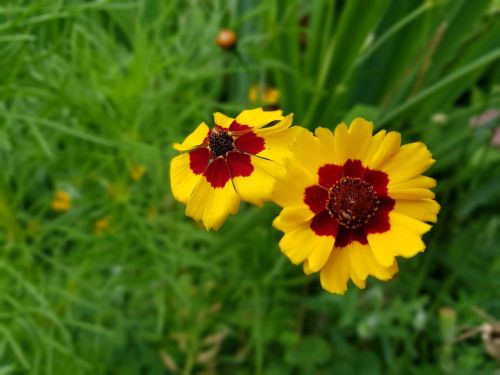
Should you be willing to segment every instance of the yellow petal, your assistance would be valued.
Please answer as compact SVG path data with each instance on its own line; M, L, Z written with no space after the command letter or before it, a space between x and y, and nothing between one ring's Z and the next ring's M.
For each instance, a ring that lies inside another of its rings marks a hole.
M333 239L331 247L320 247L316 248L308 258L308 265L309 269L313 272L317 272L323 268L331 253L333 249L334 241Z
M193 132L184 140L182 144L174 143L173 148L179 151L188 151L202 144L205 138L207 137L209 130L208 126L205 123L201 123L194 132Z
M369 168L374 169L378 169L394 154L399 150L401 142L401 137L400 133L392 131L387 134L382 140L378 149L369 160L366 160L366 164Z
M421 235L427 232L431 229L431 225L425 223L409 216L403 215L399 213L395 212L391 212L390 215L391 224L409 229L411 231L420 235Z
M299 227L285 234L279 243L280 248L285 255L295 264L298 264L302 262L307 258L316 250L321 248L328 249L333 248L334 238L330 236L318 236L309 228L309 223L305 223Z
M386 131L385 130L381 130L372 137L372 140L369 148L365 156L364 161L365 166L367 161L372 159L376 152L379 150L380 146L386 135Z
M306 259L303 264L303 271L305 275L309 275L313 273L313 272L310 268L308 262L308 260Z
M315 134L325 150L330 150L334 153L335 145L335 139L333 134L331 130L327 128L319 127L315 129Z
M417 142L404 145L389 159L382 165L380 166L383 171L389 174L389 178L392 183L408 180L421 174L427 170L436 161L432 159L432 155L424 144L420 142Z
M350 261L348 251L344 248L335 248L331 253L326 263L320 273L320 279L322 287L330 293L344 294L347 289L347 283L350 277Z
M292 206L296 206L304 203L304 194L306 187L317 184L318 182L318 177L314 175L310 171L300 164L296 162L296 159L290 159L285 162L286 172L285 174L276 180L271 197L273 201L282 207Z
M366 285L366 281L365 279L361 279L356 276L358 275L356 275L351 272L351 273L350 277L353 282L357 287L361 289L365 289Z
M348 151L348 129L345 123L341 123L336 127L334 137L335 147L334 149L336 157L335 160L335 164L343 165L347 159Z
M424 188L428 189L436 187L436 180L430 177L421 175L410 179L397 182L392 181L389 177L389 189L395 190L399 189L416 188Z
M325 149L319 139L306 129L301 129L300 133L296 136L295 141L292 146L292 152L294 156L290 162L292 164L300 163L310 174L314 175L317 181L317 172L320 167L326 164L334 163L334 157L333 150L329 151Z
M312 219L314 215L309 208L305 205L299 205L301 206L286 207L282 210L278 216L273 220L273 226L277 229L286 232L293 230L307 222Z
M286 158L292 157L291 146L294 142L297 136L302 133L302 127L290 127L293 119L293 115L287 115L281 122L274 126L259 129L255 130L256 135L264 139L265 149L257 154L260 156L278 162L283 163Z
M428 199L424 199L422 200L397 200L393 211L396 212L415 218L415 219L427 222L437 222L437 215L440 209L440 205L434 200Z
M271 111L265 111L260 107L255 109L247 110L242 111L236 118L236 120L239 124L246 125L253 127L260 127L268 124L274 121L283 119L282 112L281 110Z
M219 126L225 128L229 128L234 119L230 117L229 117L224 114L220 112L215 112L213 115L214 119L214 123Z
M394 266L386 267L381 266L376 260L369 245L364 245L357 242L352 242L349 246L349 250L352 273L362 280L366 279L370 274L380 280L387 280L391 278L397 270Z
M186 215L191 217L197 221L202 221L206 229L218 229L224 222L230 214L234 214L238 212L240 202L240 198L235 191L231 181L228 181L223 188L215 188L207 181L205 177L202 177L192 193L191 197L187 204L186 211Z
M347 159L358 160L364 160L371 144L372 139L373 123L365 120L361 118L355 118L350 125L348 133L348 142Z
M256 156L250 155L250 159L254 169L251 175L246 177L236 177L232 179L237 193L244 200L260 207L262 207L265 201L271 200L271 195L276 177L281 175L284 173L284 169L282 165L274 161L260 158Z
M420 235L414 231L400 225L396 225L394 223L401 224L398 218L394 218L394 214L390 213L390 219L391 227L389 231L382 233L369 234L367 238L376 260L383 266L388 267L393 264L395 256L412 257L418 253L424 251L425 247Z
M388 195L392 198L396 200L412 200L427 199L431 199L435 198L435 194L431 190L422 188L406 188L404 189L394 188L390 185L388 188Z
M172 193L175 199L185 204L187 203L195 187L199 181L202 175L198 175L194 174L190 167L190 157L189 153L184 153L173 158L170 167L170 180Z

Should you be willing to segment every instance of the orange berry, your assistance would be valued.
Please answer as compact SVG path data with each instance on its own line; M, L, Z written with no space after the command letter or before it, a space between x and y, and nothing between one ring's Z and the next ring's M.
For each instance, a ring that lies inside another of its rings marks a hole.
M216 39L218 46L224 49L233 49L236 45L237 41L237 37L236 33L232 30L228 29L224 29L220 31L219 32Z

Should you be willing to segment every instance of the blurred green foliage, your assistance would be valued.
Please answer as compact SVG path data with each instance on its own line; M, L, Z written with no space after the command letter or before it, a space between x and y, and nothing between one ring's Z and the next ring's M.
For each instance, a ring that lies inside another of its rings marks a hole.
M498 366L485 352L479 336L453 341L438 312L444 307L453 312L456 338L462 330L483 324L484 318L472 312L473 306L500 318L500 148L492 144L493 133L500 128L500 2L485 0L371 0L268 0L167 0L3 0L0 11L0 374L211 374L417 374L450 373L491 374ZM257 104L248 102L248 89L255 84L275 86L281 91L279 107L295 114L295 122L311 128L321 125L330 127L359 115L374 121L378 127L402 131L405 141L426 141L438 162L430 173L438 180L437 195L442 207L438 224L426 237L427 251L414 259L400 261L400 274L388 284L372 280L364 292L351 287L346 296L333 296L321 290L316 277L306 277L280 253L277 244L280 235L270 225L278 209L269 203L263 210L246 205L217 232L207 232L183 215L183 209L169 194L168 167L172 142L181 140L201 121L211 122L211 113L218 110L232 114ZM236 29L239 38L236 53L219 49L214 41L220 28ZM71 195L71 208L64 213L50 210L55 191L65 191ZM136 181L129 176L138 165L147 168L144 176ZM96 228L97 221L110 220L107 227Z

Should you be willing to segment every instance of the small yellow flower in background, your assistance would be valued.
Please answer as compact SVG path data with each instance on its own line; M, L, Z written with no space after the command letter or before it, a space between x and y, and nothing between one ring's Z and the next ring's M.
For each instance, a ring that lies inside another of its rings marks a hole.
M217 36L216 41L217 45L222 48L228 50L234 49L236 47L237 41L237 36L235 32L233 30L229 29L224 29L220 30Z
M146 172L146 168L144 165L140 164L138 164L134 162L132 165L129 176L130 179L134 181L138 181L142 179Z
M95 226L94 230L97 235L101 235L102 234L108 229L111 219L111 216L107 216L100 219L95 222Z
M261 108L243 111L234 119L218 112L214 114L214 127L210 129L205 123L201 123L196 130L187 137L182 144L174 143L174 148L182 153L172 159L170 170L171 189L175 198L186 205L186 215L198 221L202 221L206 229L218 229L230 214L237 213L241 200L260 206L270 197L275 177L284 172L281 162L289 155L289 146L298 130L297 126L292 128L292 115L282 117L282 111L265 111Z
M52 210L53 210L57 212L64 212L68 211L71 207L71 197L67 192L63 191L58 191L54 193L53 199L51 205Z
M357 117L348 128L343 122L333 132L324 128L317 128L314 135L305 129L297 136L292 148L293 157L285 162L286 174L278 180L273 191L273 198L283 209L272 225L285 233L279 244L284 254L295 264L303 264L305 274L320 272L321 287L332 293L343 294L350 278L359 288L364 288L369 275L381 280L390 280L398 270L396 256L409 258L425 250L425 244L420 237L432 227L428 223L435 223L440 208L431 189L437 184L434 179L421 175L435 162L426 146L419 142L402 145L400 133L381 131L372 136L373 124Z
M151 220L156 219L158 215L159 211L157 207L155 206L150 206L147 211L147 218Z
M248 99L252 104L259 103L257 102L264 104L268 106L272 106L277 104L280 96L280 92L277 88L271 87L266 86L262 93L259 86L260 85L252 85L249 90L248 95Z

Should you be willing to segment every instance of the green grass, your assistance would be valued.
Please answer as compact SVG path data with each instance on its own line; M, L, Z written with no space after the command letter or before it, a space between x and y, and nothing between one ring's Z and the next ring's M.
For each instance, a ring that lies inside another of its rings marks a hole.
M500 106L500 5L498 1L337 0L293 1L151 0L95 1L61 0L5 0L0 7L0 374L162 374L169 373L272 374L492 373L497 366L485 352L479 336L453 343L440 333L440 309L448 306L457 313L452 335L485 322L470 307L474 306L500 319L500 215L500 148L491 145L492 132L500 126L499 118L471 128L471 118ZM246 99L250 85L261 82L280 88L280 107L295 114L295 122L311 128L321 125L331 127L360 115L374 121L377 127L402 131L405 142L422 139L438 161L429 173L438 180L437 195L442 208L437 226L425 237L427 252L400 264L400 274L388 284L371 279L363 292L352 287L345 296L332 296L320 289L318 278L305 276L280 253L277 243L281 235L270 226L278 208L269 203L262 209L246 205L217 232L206 232L183 214L183 207L171 197L168 175L169 159L174 155L171 144L182 139L202 121L209 122L216 109L232 114L254 105ZM220 50L213 41L219 29L230 27L239 33L238 54ZM70 192L73 208L61 214L49 208L56 190ZM134 164L145 165L148 173L138 182L128 178ZM109 216L109 227L101 236L95 233L95 222Z

